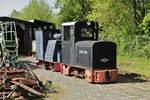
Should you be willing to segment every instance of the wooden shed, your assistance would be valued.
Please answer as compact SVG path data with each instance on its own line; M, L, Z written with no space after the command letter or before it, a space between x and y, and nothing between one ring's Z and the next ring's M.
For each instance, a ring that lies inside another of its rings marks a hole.
M20 55L29 55L31 54L32 46L33 35L34 33L32 26L33 26L33 23L28 21L23 20L9 17L0 17L0 21L4 22L8 22L12 21L15 22L16 26L16 29L19 42L19 49L18 51Z

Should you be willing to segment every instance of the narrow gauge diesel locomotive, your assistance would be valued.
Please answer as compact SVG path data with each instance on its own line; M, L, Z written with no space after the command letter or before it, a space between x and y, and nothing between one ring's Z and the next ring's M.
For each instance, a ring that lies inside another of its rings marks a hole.
M34 28L36 43L35 42L36 46L36 57L38 61L37 64L37 66L45 65L46 69L52 69L52 66L58 66L54 68L61 68L59 67L61 60L61 37L60 30L59 30L55 28L55 24L50 22L47 22L39 20L33 20L34 24ZM56 71L61 69L54 69Z
M62 69L62 73L66 75L72 75L79 76L86 79L88 82L97 83L101 83L114 82L117 80L118 72L116 65L116 45L114 42L106 41L98 41L98 23L94 22L80 21L76 22L67 22L62 24Z

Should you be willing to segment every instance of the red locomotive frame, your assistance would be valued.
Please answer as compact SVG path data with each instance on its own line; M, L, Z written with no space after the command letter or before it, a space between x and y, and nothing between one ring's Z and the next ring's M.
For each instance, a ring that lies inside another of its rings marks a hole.
M116 82L116 81L118 77L118 69L102 70L94 70L84 69L73 66L68 65L57 62L48 62L48 64L47 69L51 70L52 68L54 72L60 72L65 75L70 76L76 76L82 78L91 83L105 83ZM40 66L44 64L45 62L46 61L39 60L39 63L38 61L37 66ZM108 75L108 79L107 77Z

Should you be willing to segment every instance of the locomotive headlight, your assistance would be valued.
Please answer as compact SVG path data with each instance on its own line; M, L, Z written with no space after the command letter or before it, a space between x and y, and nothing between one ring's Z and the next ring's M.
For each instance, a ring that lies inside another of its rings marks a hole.
M105 58L100 59L100 61L104 63L105 63L109 61L109 59Z
M87 22L87 25L90 26L92 24L89 22Z

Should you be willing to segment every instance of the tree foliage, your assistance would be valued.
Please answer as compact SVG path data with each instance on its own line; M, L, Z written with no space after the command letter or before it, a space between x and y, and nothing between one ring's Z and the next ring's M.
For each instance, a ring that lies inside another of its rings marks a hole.
M93 0L93 3L94 1L92 8L93 6L93 9L91 13L87 16L89 20L93 20L99 22L100 25L101 23L104 29L104 32L106 36L105 38L109 38L110 34L114 31L111 30L114 30L117 35L122 34L122 32L120 33L116 33L116 31L118 31L122 30L123 31L127 29L125 28L131 27L132 22L131 11L131 5L128 0L125 1L121 0L99 0L95 1ZM127 10L124 10L125 9Z
M103 40L110 40L116 42L118 46L118 53L122 55L140 56L149 57L148 55L150 54L149 48L150 46L149 41L150 43L149 34L149 20L147 24L147 19L149 19L149 16L145 17L146 13L150 12L150 4L149 0L82 0L57 0L58 5L61 9L60 13L59 13L57 21L60 23L67 21L84 20L91 20L96 21L101 25L102 25L103 30L100 34L100 39ZM82 3L79 2L82 1ZM87 9L82 9L85 8Z
M58 13L58 17L57 21L59 25L60 24L63 22L71 21L82 20L86 20L86 16L88 15L89 11L91 11L91 1L89 0L57 0L57 5L61 10L59 14Z
M144 6L145 0L132 0L133 11L134 17L134 22L135 26L139 25L142 21L145 15L145 7Z
M143 28L144 33L150 35L150 13L148 13L145 17L141 25L142 30Z
M87 16L89 20L93 20L98 22L98 23L102 25L103 29L103 30L100 34L100 39L103 40L109 40L113 41L117 43L119 48L118 51L122 53L123 52L128 52L129 49L132 49L131 43L130 45L131 39L131 38L133 38L132 32L133 30L132 26L133 27L132 9L132 5L130 1L129 0L123 1L125 0L99 0L95 1L93 0L93 9L91 13Z
M14 9L11 13L11 17L19 17L20 13L20 12Z
M22 9L23 10L19 12L15 10L14 10L11 15L13 17L20 18L26 20L36 19L47 20L51 20L52 18L52 10L49 6L46 1L42 0L31 0L27 6Z

